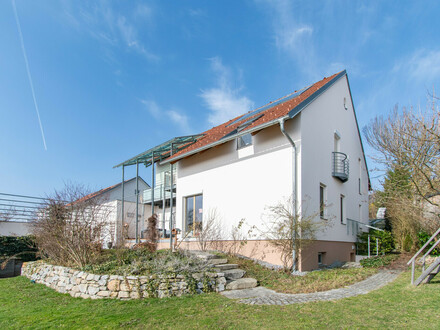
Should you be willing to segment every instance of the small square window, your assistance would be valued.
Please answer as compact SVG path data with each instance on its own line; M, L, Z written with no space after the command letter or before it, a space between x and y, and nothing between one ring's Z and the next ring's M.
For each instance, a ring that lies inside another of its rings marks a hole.
M252 145L252 135L249 133L238 137L237 140L237 149L240 149L246 147L250 145Z
M324 263L325 252L318 252L318 263L319 265L323 265Z

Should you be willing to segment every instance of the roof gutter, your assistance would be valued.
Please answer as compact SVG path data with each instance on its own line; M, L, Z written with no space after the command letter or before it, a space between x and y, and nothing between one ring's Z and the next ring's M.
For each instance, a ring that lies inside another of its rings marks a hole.
M280 118L279 123L281 132L286 138L292 146L292 155L293 159L292 164L293 169L292 170L292 204L293 216L292 241L293 245L292 254L292 273L295 273L297 270L297 260L296 262L297 256L296 246L297 234L297 218L298 214L297 209L297 178L297 163L296 150L296 146L293 140L289 134L285 131L285 127L284 125L286 118Z

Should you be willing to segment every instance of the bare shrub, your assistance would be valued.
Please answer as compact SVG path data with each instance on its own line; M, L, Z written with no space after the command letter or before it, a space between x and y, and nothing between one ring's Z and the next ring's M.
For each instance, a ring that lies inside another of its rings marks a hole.
M296 260L299 254L305 247L313 242L316 238L316 233L329 225L330 221L320 219L319 212L306 216L307 212L305 209L303 215L295 214L291 197L285 201L268 207L268 211L266 227L263 233L265 237L273 247L280 251L283 266L286 271L293 268L293 253L295 250Z
M35 236L36 241L41 254L56 263L61 265L82 267L93 262L100 253L104 239L108 233L106 231L108 216L111 210L98 197L88 196L86 189L82 186L66 185L64 190L55 192L53 196L47 199L47 204L39 212L32 224L32 231Z
M248 243L248 239L254 236L255 225L249 228L246 234L242 231L245 224L245 219L241 219L236 226L233 226L231 230L231 240L227 247L227 253L232 255L236 255L240 254L242 250Z
M200 250L205 251L209 249L222 249L219 245L222 239L223 233L222 227L220 221L219 215L216 209L211 209L207 211L207 215L204 219L202 224L196 233L197 242Z

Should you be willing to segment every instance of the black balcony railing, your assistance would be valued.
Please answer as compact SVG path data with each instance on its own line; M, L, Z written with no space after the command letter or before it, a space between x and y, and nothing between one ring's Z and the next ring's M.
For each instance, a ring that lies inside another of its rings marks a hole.
M346 154L345 154L341 152L332 152L333 164L332 172L332 176L337 178L343 182L347 181L349 177L349 160Z

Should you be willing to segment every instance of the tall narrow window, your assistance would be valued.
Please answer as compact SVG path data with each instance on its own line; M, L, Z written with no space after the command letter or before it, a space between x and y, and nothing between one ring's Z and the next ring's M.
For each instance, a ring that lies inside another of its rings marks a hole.
M341 224L345 224L345 220L344 207L344 200L345 196L341 194L340 197L340 222Z
M341 136L339 132L337 131L335 131L334 134L334 152L340 152L340 144Z
M359 168L359 175L358 184L359 194L362 194L361 180L362 176L362 165L360 157L358 160Z
M203 195L195 195L193 196L189 196L185 198L185 230L188 234L188 232L192 232L194 236L198 235L202 229L203 211Z
M319 199L320 197L320 217L321 219L325 219L326 212L325 208L326 192L326 186L322 184L320 184Z

